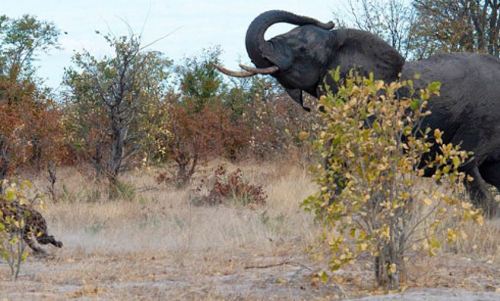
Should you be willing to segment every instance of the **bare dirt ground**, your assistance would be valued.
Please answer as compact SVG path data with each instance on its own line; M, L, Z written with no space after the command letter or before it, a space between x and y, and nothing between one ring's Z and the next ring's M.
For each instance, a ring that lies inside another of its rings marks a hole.
M316 189L306 171L300 168L250 164L242 168L252 182L264 185L268 196L268 203L262 208L244 208L240 206L196 207L188 200L192 197L189 189L179 190L154 184L154 171L138 171L127 175L125 180L136 187L136 193L127 200L107 201L92 187L91 182L72 170L65 170L60 176L65 184L59 187L64 198L57 204L49 204L44 213L47 217L50 231L65 244L63 249L46 248L50 254L47 258L28 258L17 281L11 281L8 268L5 263L0 263L0 300L66 300L70 299L93 300L321 300L365 298L359 300L500 300L500 249L498 245L500 234L500 221L489 222L480 230L470 228L468 241L434 258L421 258L417 256L411 266L408 288L403 294L380 296L384 292L373 286L371 263L362 261L334 274L330 282L324 285L314 275L327 267L324 259L313 255L309 250L315 245L321 229L314 222L311 216L299 207L300 202Z

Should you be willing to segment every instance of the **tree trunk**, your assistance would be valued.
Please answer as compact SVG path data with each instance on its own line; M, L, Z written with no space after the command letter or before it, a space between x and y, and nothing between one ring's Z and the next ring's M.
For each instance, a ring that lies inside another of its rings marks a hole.
M57 201L57 198L55 188L55 184L57 180L56 170L56 166L54 162L52 161L50 161L47 166L48 176L49 183L48 190L51 197L52 201Z
M103 159L102 144L98 141L95 146L95 153L93 157L92 158L92 162L94 166L95 174L95 178L98 183L102 177L104 172L103 169Z
M42 148L39 137L35 137L31 140L32 148L32 152L31 161L37 171L41 171L42 167L42 157L43 153Z
M7 177L10 166L10 161L8 153L7 145L6 144L3 140L3 138L0 138L0 193L3 193L3 182Z
M114 197L118 196L116 194L118 187L118 177L122 164L124 149L124 145L127 134L127 127L121 123L123 123L120 117L119 106L112 106L111 109L111 155L109 159L108 166L107 174L109 182L110 196Z
M198 155L194 154L192 158L184 154L180 154L175 160L177 164L178 168L176 178L177 186L182 187L188 184L196 168L198 161Z
M376 256L374 265L375 267L375 273L376 279L378 284L390 290L397 290L400 288L400 284L405 280L406 276L406 269L403 258L402 258L391 244L387 244L379 250L379 256Z
M406 281L406 268L404 260L403 251L405 248L406 236L404 230L406 227L406 223L403 218L400 222L400 218L395 218L390 226L390 238L386 241L382 241L379 246L378 254L375 258L375 275L378 284L390 290L397 290L400 288L400 284ZM405 216L404 211L399 211L394 214L397 217Z

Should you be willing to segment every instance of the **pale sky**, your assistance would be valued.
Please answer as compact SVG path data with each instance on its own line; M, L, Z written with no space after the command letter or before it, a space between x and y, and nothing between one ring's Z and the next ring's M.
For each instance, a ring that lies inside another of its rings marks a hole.
M259 14L267 10L280 9L315 18L325 22L331 20L334 12L344 8L345 0L166 0L19 0L0 0L2 9L0 13L15 18L25 14L35 15L40 19L54 22L59 29L68 33L60 37L61 50L53 50L47 55L42 55L39 59L40 68L38 73L50 87L57 88L60 84L65 66L70 66L70 59L74 51L85 48L95 55L101 55L109 51L101 36L96 34L95 29L105 33L110 31L117 35L128 34L127 22L136 33L143 33L143 42L146 44L170 33L167 37L149 48L160 51L176 62L180 62L184 57L200 54L202 49L219 45L223 51L221 58L226 67L236 68L239 61L248 61L244 45L244 37L249 23ZM288 31L290 26L276 25L268 33L267 37Z

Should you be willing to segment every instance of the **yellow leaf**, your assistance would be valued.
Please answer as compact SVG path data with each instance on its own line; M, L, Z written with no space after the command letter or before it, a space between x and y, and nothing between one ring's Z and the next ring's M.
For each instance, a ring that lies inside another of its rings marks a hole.
M457 238L457 234L456 230L448 228L447 231L447 236L448 242L455 242Z
M389 265L388 271L390 274L394 274L397 270L397 265L394 263L393 263Z
M388 240L390 239L390 229L388 225L384 225L381 229L381 230L380 234L382 238L384 238Z
M442 138L442 133L439 129L435 129L434 134L435 139L438 144L442 144L443 143Z
M482 215L481 214L477 214L475 219L476 223L480 225L481 227L484 223L484 219Z
M355 238L356 234L356 228L351 228L350 232L350 236L353 238Z
M298 138L302 141L303 141L309 138L309 133L304 131L301 131L298 136Z
M359 249L362 251L366 251L368 247L368 244L366 243L360 243L359 245Z
M318 275L320 279L323 283L327 283L329 278L329 277L326 272L323 271L318 274Z
M432 200L429 198L425 198L423 201L425 205L429 206L432 205Z
M32 184L29 180L24 180L21 184L22 189L31 189L33 185Z
M286 279L281 278L277 278L276 281L276 283L281 284L283 284L287 282Z

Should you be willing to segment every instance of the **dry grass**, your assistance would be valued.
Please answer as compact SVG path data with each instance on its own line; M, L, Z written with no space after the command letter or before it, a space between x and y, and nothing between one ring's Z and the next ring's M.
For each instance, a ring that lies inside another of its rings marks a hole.
M24 267L19 282L11 282L4 264L0 265L0 292L10 300L88 298L105 300L196 299L218 300L223 299L304 299L329 298L358 295L372 289L370 262L362 262L336 274L335 282L327 285L318 284L311 276L325 267L325 262L314 261L305 250L316 242L321 230L314 222L311 216L299 207L300 202L317 189L303 168L278 164L247 164L238 166L252 183L263 185L268 196L267 205L252 209L235 206L197 207L190 204L191 188L180 190L165 186L158 186L155 181L156 170L141 170L126 174L122 180L130 185L128 195L124 200L106 201L93 182L71 169L60 171L59 193L64 199L57 203L49 203L45 212L51 232L65 244L63 249L48 249L52 256L46 259L30 258ZM418 278L410 279L410 285L415 287L430 286L464 287L476 290L490 290L500 286L500 252L499 243L500 225L499 220L487 222L481 230L471 226L468 230L469 239L436 259L420 261L412 268ZM198 178L208 176L219 162L213 162L198 174ZM435 281L428 266L436 267L441 280ZM38 187L44 187L43 179L37 182ZM226 162L230 170L236 167Z
M307 175L306 171L292 168L283 175L281 170L275 166L262 166L263 172L259 172L260 167L253 165L243 167L245 175L253 182L265 185L269 200L265 208L249 209L237 207L202 207L192 206L190 201L191 187L181 190L177 190L171 187L155 185L156 171L139 171L128 174L123 178L124 182L131 183L135 187L153 187L153 190L137 193L134 200L103 201L99 199L92 203L76 200L72 203L64 202L50 205L47 211L53 231L65 241L87 253L99 251L124 252L151 250L170 252L180 250L187 252L207 250L230 250L240 248L251 248L256 246L263 251L273 247L272 241L293 239L298 237L305 243L314 236L315 229L310 216L299 208L300 201L314 191L314 187ZM64 177L68 191L76 191L88 186L81 178ZM88 188L87 194L93 195L92 188ZM211 165L206 170L213 170Z
M457 242L457 245L450 248L450 251L477 259L500 265L500 219L486 221L485 225L479 228L475 225L468 225L465 229L465 231L467 238Z

